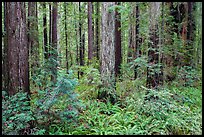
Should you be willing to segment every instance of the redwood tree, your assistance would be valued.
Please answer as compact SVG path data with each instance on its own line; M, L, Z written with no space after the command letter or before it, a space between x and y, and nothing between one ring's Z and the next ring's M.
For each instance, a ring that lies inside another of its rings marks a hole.
M51 53L52 61L52 66L53 64L51 79L55 84L57 80L57 65L58 67L57 62L57 21L58 9L57 9L58 7L57 2L55 2L53 3L52 16L52 43L51 45L52 49Z
M7 91L8 91L8 81L9 83L8 78L8 53L7 34L8 33L7 30L8 26L6 18L7 14L6 16L7 8L6 10L7 5L6 7L6 2L3 3L4 11L4 25L3 40L4 38L3 42L3 46L2 44L3 48L2 61L2 90Z
M104 89L103 87L101 90L101 95L99 95L99 98L104 98L109 97L111 102L114 103L115 99L116 99L115 96L115 11L109 11L109 8L115 5L115 2L103 2L102 5L102 36L101 55L101 77Z
M7 23L6 28L8 36L7 38L8 48L8 64L9 64L8 68L9 74L8 76L9 80L9 84L8 91L9 95L12 95L21 90L29 93L29 74L28 53L28 41L26 23L26 12L25 3L23 2L6 2L6 21Z

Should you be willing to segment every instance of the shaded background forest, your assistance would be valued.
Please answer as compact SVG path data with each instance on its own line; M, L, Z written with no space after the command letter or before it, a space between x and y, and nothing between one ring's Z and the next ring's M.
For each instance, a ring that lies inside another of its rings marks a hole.
M78 2L2 2L2 104L3 134L201 134L202 125L201 121L202 67L202 3L198 2ZM183 126L178 121L184 122ZM110 127L104 123L109 123ZM182 118L179 113L183 114Z

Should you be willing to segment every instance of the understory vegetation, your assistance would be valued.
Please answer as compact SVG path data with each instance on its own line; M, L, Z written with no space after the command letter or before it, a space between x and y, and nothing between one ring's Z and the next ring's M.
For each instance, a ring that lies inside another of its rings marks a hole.
M29 102L27 101L22 102L22 100L26 100L27 93L19 93L14 96L7 97L6 92L3 92L2 113L3 134L38 134L61 135L76 135L80 134L87 135L164 135L179 135L186 134L193 135L202 134L202 92L201 85L197 86L178 86L179 81L175 81L171 84L167 84L157 90L149 89L145 88L145 79L128 80L128 78L122 81L116 82L117 102L113 104L103 99L97 99L99 88L101 84L98 69L90 68L79 68L84 70L83 78L78 81L74 78L76 74L74 71L69 71L69 75L63 70L59 71L58 81L55 88L51 89L48 88L50 83L47 83L47 87L43 90L37 87L35 93L32 94L31 99L31 105L29 108ZM199 83L200 80L197 76L198 81L193 83Z

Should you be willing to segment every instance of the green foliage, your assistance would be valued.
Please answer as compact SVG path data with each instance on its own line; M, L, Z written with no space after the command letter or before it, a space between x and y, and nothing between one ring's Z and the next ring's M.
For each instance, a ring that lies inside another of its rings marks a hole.
M33 87L37 87L41 89L42 90L44 90L44 87L48 86L52 86L53 84L54 83L50 82L50 79L52 75L55 76L55 72L53 72L53 68L57 68L56 67L58 64L57 60L53 57L51 55L51 57L44 61L42 65L38 68L36 69L36 73L32 75L31 79L33 83L32 87L33 85Z
M86 67L88 66L80 66L78 69L78 70L83 72L83 76L79 79L79 84L76 88L76 91L79 95L81 99L85 99L87 100L92 99L96 99L98 94L99 86L102 84L99 70L95 68L92 66ZM77 70L76 68L75 70ZM76 71L75 73L77 73Z
M200 84L199 81L200 83L202 78L201 74L203 73L199 73L199 71L194 68L190 66L184 66L180 68L179 71L178 75L178 79L183 85L184 86L201 86L201 82ZM198 85L199 83L200 85Z
M41 125L48 126L47 124L53 125L51 124L56 123L69 123L74 122L77 118L78 114L83 108L82 104L81 103L78 99L78 95L73 91L76 85L77 85L77 81L76 79L72 79L72 74L70 70L68 75L62 71L61 72L59 71L57 82L55 87L48 87L43 91L39 91L38 93L38 97L37 101L34 102L37 111L35 111L38 119L38 123L41 123Z
M78 135L78 134L87 135L172 135L170 134L176 135L191 134L196 135L202 133L202 127L201 94L201 90L198 89L185 87L181 88L172 87L163 89L156 90L152 90L144 88L145 87L139 88L138 87L134 89L138 91L131 90L128 94L124 95L124 99L114 105L109 102L102 102L102 100L90 100L86 101L86 108L83 112L79 114L79 121L78 126L69 129L66 133L64 131L63 134L67 134ZM117 90L122 92L122 88L118 88L121 86L117 86ZM129 82L129 87L133 87L133 83ZM121 83L117 85L125 85L125 83ZM146 90L149 90L149 94L146 94Z
M31 122L35 120L35 117L34 117L30 107L30 103L28 99L27 93L23 92L19 92L12 96L7 96L7 93L4 91L2 91L2 134L5 135L18 135L35 134L39 132L39 133L43 131L43 129L33 128L31 124Z
M146 72L146 68L149 66L150 67L150 65L149 65L148 65L147 61L147 57L143 55L140 57L138 57L131 62L128 64L130 64L130 68L133 69L135 69L136 65L137 67L137 73L140 74L144 74ZM159 67L158 63L157 66L158 67Z
M130 67L131 64L127 63L122 63L121 66L121 70L122 74L121 79L131 79L133 76L133 72L131 68Z
M145 98L149 98L146 100L144 100L144 104L141 107L139 113L146 116L150 117L156 121L160 121L159 124L159 128L158 125L153 125L154 129L156 129L159 131L163 131L165 135L166 134L200 134L201 132L201 110L195 112L191 110L191 105L197 102L195 102L190 99L195 97L193 96L187 96L184 94L180 94L181 91L173 92L167 89L162 89L157 91L155 90L149 90L149 94L147 94ZM153 134L154 131L155 133L155 130L149 130L148 133ZM197 93L200 93L200 90L196 90ZM187 87L185 90L189 90ZM153 124L152 121L151 124Z

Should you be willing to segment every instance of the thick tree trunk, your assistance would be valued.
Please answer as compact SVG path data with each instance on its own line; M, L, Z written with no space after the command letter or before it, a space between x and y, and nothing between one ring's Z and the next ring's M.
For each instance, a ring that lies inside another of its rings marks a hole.
M101 55L101 62L102 60L101 68L101 75L103 86L105 87L101 94L100 96L99 94L99 98L104 98L108 97L110 98L112 103L115 101L115 54L114 56L115 50L115 11L109 11L109 8L115 5L115 2L103 2L102 5L102 36ZM109 92L107 91L108 89L109 91Z
M48 59L48 49L49 51L48 47L48 43L47 28L47 21L46 17L47 19L46 15L47 11L46 13L46 3L45 2L41 3L44 5L42 5L43 7L43 11L44 9L43 14L43 31L44 45L44 55L45 59Z
M7 12L6 13L6 20L7 24L6 27L8 34L8 55L9 69L8 67L9 75L9 84L8 91L9 95L12 95L21 90L29 93L29 74L28 53L28 41L26 25L25 3L21 2L7 2L6 5Z
M7 13L6 2L3 3L4 5L3 4L4 8L4 25L3 40L4 38L3 43L3 48L2 63L3 63L2 66L2 90L7 91L8 91L8 83L9 85L8 81L9 83L8 74L8 43L7 38L8 38L7 34L8 36L7 27L8 29L7 23L6 16L7 18L6 11Z
M57 58L57 19L58 13L57 9L58 11L57 6L58 6L56 1L55 3L54 1L53 5L52 18L52 54L51 54L53 59L56 60L51 62L53 63L52 74L51 79L54 83L54 85L57 81L57 65L58 67Z
M121 73L120 69L122 61L121 46L121 16L119 12L118 13L118 9L116 9L115 16L115 71L116 77L120 75ZM116 5L120 5L120 2L116 2Z
M92 2L88 2L88 64L92 62L91 61L93 57L93 44L94 40L92 39L94 38L93 35L93 29L92 14L92 8L93 10L92 6Z

